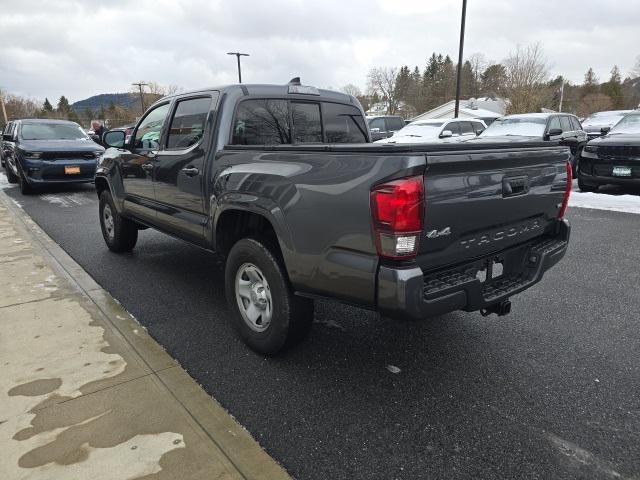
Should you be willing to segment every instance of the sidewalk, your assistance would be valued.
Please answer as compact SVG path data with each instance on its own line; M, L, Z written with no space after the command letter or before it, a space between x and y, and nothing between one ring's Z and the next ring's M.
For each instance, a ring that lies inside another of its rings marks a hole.
M0 190L0 452L0 476L3 480L26 479L115 479L120 480L144 477L158 479L289 479L287 475L222 407L201 389L128 313Z

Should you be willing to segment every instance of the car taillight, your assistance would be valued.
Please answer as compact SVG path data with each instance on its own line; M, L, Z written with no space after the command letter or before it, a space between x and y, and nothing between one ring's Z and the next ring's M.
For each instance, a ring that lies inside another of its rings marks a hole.
M563 219L567 208L570 196L572 185L572 170L571 163L567 160L566 167L566 187L563 199L558 215L557 219Z
M422 227L424 204L424 185L422 176L416 176L396 180L373 187L371 191L371 205L375 238L378 254L384 257L397 259L412 258L417 254L419 239L422 232Z

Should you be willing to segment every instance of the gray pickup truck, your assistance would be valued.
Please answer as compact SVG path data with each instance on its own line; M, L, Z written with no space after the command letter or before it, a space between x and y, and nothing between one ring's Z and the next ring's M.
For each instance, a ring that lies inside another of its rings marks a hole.
M372 144L362 108L353 96L302 85L295 80L286 85L235 85L178 94L161 99L143 115L127 143L122 131L107 132L103 138L108 148L101 158L95 177L101 226L106 245L114 252L130 251L135 246L140 229L151 227L226 256L225 294L239 333L251 348L269 355L302 341L312 324L314 298L330 298L377 311L388 317L424 318L458 310L506 315L512 307L508 298L540 281L542 274L564 256L571 230L564 217L571 185L570 149L548 142L483 142L448 144Z

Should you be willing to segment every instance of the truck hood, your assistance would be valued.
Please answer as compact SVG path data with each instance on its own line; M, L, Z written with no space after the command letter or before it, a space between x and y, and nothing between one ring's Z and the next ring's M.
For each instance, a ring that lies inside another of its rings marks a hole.
M100 152L104 151L104 148L91 140L21 140L19 146L22 151L49 152L54 152L58 151L71 152Z

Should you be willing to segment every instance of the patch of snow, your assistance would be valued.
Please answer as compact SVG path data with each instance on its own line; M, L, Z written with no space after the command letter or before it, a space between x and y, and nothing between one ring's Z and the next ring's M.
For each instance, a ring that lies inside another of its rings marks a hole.
M61 194L47 194L40 196L40 198L50 203L59 205L64 208L72 207L75 205L84 205L91 202L88 198L81 193L67 194L69 195Z
M394 374L397 374L401 372L401 370L399 367L392 365L387 365L386 368L388 371Z
M0 172L0 190L2 190L11 187L11 184L9 183L7 178L5 172Z
M614 211L629 213L640 214L640 196L627 194L621 195L613 195L604 193L582 192L572 191L569 202L569 207L587 208L594 209Z

